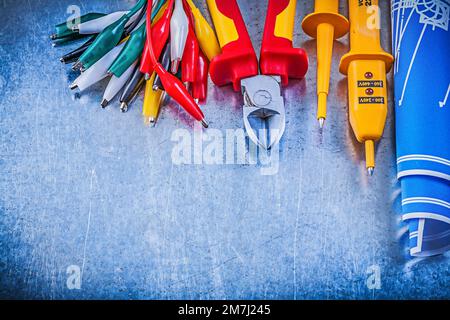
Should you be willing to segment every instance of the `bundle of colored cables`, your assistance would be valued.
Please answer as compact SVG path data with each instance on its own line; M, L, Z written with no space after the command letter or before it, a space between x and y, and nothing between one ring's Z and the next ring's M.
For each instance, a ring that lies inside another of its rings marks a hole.
M104 109L120 93L120 110L126 112L141 90L145 90L143 112L146 123L155 125L162 102L166 94L174 100L196 120L201 122L204 127L209 127L198 104L205 101L207 97L207 90L209 61L221 52L214 32L192 0L139 0L131 10L114 12L109 14L89 13L68 22L57 24L56 33L50 36L55 44L63 44L87 37L87 41L78 48L64 55L60 60L66 64L73 63L72 70L81 73L69 88L81 92L109 76L109 82L104 92L101 105Z

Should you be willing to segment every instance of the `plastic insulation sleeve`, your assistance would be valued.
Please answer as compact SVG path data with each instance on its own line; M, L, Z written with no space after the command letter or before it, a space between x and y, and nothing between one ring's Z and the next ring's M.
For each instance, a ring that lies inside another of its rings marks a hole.
M94 84L108 76L107 75L108 69L124 47L125 43L123 43L113 48L113 49L105 55L91 67L84 72L75 80L71 86L72 89L78 88L81 91L83 91Z
M119 77L113 75L110 80L106 89L105 90L103 97L103 101L107 103L111 101L119 92L125 85L132 75L138 61L136 61Z
M127 11L117 11L119 12L114 12L107 15L108 16L101 17L97 19L85 22L78 25L78 30L79 34L94 34L102 32L105 28L117 21L121 18L126 14L129 12Z
M147 12L147 19L146 23L147 27L147 41L148 51L153 67L156 72L160 77L164 87L168 95L170 96L188 112L192 116L197 120L202 122L205 127L208 126L204 120L204 114L195 102L193 98L189 94L189 93L180 80L165 70L158 62L153 51L152 35L151 30L151 13L149 9ZM148 0L149 2L148 7L152 8L152 0ZM173 3L173 0L170 1Z

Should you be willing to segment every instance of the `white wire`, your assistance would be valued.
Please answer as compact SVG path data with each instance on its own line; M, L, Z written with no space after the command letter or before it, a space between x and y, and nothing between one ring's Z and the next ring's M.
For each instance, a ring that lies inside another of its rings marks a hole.
M79 91L83 91L89 87L105 78L107 75L108 70L123 48L125 44L125 42L114 48L93 65L84 72L75 80L71 86L71 88L78 87Z
M106 89L105 90L103 97L103 101L105 101L110 102L119 92L125 85L130 77L132 76L134 70L135 70L138 61L137 60L119 77L113 75L110 80Z
M101 32L107 27L117 21L130 11L117 11L96 19L82 23L78 25L79 33L82 34L96 34ZM139 12L130 18L126 25L127 26L134 22L139 16Z

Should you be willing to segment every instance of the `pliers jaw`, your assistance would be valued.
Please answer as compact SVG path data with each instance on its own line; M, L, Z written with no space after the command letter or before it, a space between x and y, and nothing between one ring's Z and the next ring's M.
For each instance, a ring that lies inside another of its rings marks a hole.
M270 150L274 145L278 144L285 131L285 112L284 99L281 94L281 78L278 76L259 75L254 77L243 79L241 82L242 92L244 99L243 115L245 128L251 141L265 150Z
M211 61L210 72L212 81L219 86L233 84L235 91L241 90L244 96L244 125L251 140L256 144L265 149L269 149L279 142L285 130L285 115L284 100L281 95L281 84L288 84L288 78L303 78L308 68L308 60L305 50L293 48L292 40L293 36L297 0L269 0L261 54L261 59L259 63L246 27L236 0L206 0L216 29L222 52ZM262 75L258 75L260 68Z

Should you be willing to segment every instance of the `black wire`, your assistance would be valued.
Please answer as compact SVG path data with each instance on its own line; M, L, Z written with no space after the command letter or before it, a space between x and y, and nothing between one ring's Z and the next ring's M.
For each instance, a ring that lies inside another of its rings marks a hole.
M72 63L73 62L77 60L89 47L95 40L97 36L96 34L95 36L93 36L86 42L83 45L76 49L68 53L61 57L60 61L66 64Z
M148 3L146 3L141 9L138 16L136 20L127 27L126 28L124 34L126 36L130 35L131 33L140 22L144 16L146 12L148 5Z
M139 90L141 89L145 82L144 73L143 75L140 71L140 66L139 63L136 67L132 76L129 80L125 87L119 100L120 100L121 104L123 102L127 104L128 106L133 99L136 95Z

